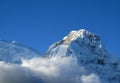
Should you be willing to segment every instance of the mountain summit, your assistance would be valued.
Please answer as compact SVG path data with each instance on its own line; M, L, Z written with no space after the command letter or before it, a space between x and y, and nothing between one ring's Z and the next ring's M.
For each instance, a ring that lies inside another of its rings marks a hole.
M92 41L95 40L99 41L99 37L96 35L92 33L85 30L85 29L81 29L77 31L71 31L68 36L64 37L63 39L66 44L68 44L72 41L77 40L77 38L83 39L86 38Z
M120 60L112 55L113 54L108 53L105 48L101 41L99 36L95 34L84 29L81 29L77 31L72 31L60 41L50 46L46 54L47 56L51 58L54 57L76 57L78 64L83 66L85 69L89 71L89 73L93 72L99 76L103 81L102 83L104 82L107 83L120 83Z
M58 56L70 56L71 54L74 55L79 55L83 53L85 56L87 52L89 54L91 53L99 55L97 56L105 57L107 53L104 47L104 46L100 40L100 37L99 36L84 29L81 29L77 31L72 31L67 35L69 36L66 36L60 41L50 46L49 50L47 51L47 55L50 57L57 55Z

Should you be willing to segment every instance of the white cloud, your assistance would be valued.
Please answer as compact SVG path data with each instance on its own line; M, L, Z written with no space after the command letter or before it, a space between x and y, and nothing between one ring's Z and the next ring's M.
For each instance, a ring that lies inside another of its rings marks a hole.
M23 63L20 65L13 64L9 64L2 62L0 62L0 83L100 83L99 78L99 77L94 74L91 74L87 76L85 75L87 74L85 69L81 66L77 64L77 62L76 58L71 57L57 58L37 58L39 57L28 60L22 60Z
M85 83L101 83L99 77L93 73L89 75L82 75L81 78L82 82Z
M23 60L23 62L22 66L25 67L29 68L37 73L36 75L40 76L39 75L39 74L43 76L44 78L42 79L46 81L44 82L58 82L62 83L61 82L63 83L70 82L72 83L77 81L77 79L81 73L82 74L84 72L84 68L80 67L76 62L76 59L72 57L65 57L63 58L50 58L52 59L46 58L34 58L30 60Z
M18 65L12 64L7 64L3 62L0 62L0 83L40 83L36 81L40 81L41 83L42 80L37 78L37 77L34 76L34 72L33 74L32 71L26 68L22 67Z

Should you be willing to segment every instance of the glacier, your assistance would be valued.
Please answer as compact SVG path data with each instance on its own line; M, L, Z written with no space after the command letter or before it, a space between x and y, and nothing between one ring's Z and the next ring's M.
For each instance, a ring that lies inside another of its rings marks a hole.
M51 45L44 56L42 58L38 52L31 48L16 42L15 41L11 42L0 40L0 74L1 72L0 79L0 83L27 83L25 82L34 83L120 83L120 59L116 56L113 55L106 50L104 45L98 35L88 31L84 29L81 29L77 31L72 31L66 36L61 40ZM11 75L11 79L8 78L9 74ZM21 79L25 78L24 79L24 80ZM13 74L10 73L12 72Z

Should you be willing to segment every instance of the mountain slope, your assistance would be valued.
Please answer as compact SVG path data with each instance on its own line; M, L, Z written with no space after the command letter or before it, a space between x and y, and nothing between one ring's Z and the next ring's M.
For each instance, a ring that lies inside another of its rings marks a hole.
M34 50L19 43L12 41L14 42L9 42L1 40L0 41L0 61L3 61L11 63L21 63L21 59L24 59L22 58L27 59L28 59L39 56L39 53L38 52Z
M108 53L104 47L104 46L101 41L99 36L95 34L90 32L83 29L76 31L72 31L65 37L60 41L52 45L51 45L46 54L46 56L51 58L54 57L76 57L79 65L82 65L85 69L89 71L89 73L94 73L98 75L104 82L109 83L120 83L120 59L119 59Z

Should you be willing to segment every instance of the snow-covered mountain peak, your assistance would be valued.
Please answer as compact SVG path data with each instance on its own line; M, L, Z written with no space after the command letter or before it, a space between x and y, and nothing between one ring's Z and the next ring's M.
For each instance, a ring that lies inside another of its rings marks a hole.
M50 47L47 52L47 55L50 56L57 56L55 55L60 56L70 56L71 54L77 56L75 55L79 55L80 57L80 53L84 52L82 53L85 55L86 55L86 51L88 51L88 53L92 53L91 52L94 54L97 54L103 57L107 53L104 47L104 46L100 40L100 37L97 35L84 29L81 29L77 31L72 31L60 41L50 46Z
M98 36L95 34L88 31L84 29L81 29L77 31L72 31L67 35L69 36L65 36L63 39L64 43L66 44L70 44L71 42L72 41L80 39L88 41L88 40L92 42L99 41L100 40L99 36Z
M101 41L99 36L93 33L83 29L76 31L72 31L65 37L60 41L51 45L46 54L47 56L51 58L54 57L60 58L67 57L75 57L77 60L78 64L83 66L86 69L90 71L88 72L94 72L98 75L104 80L106 80L109 82L102 82L105 83L120 83L120 60L107 52L102 42ZM111 72L114 72L114 74L111 74ZM108 74L105 74L106 73Z

